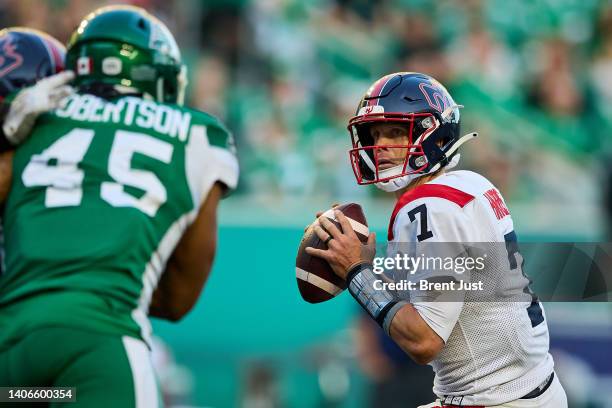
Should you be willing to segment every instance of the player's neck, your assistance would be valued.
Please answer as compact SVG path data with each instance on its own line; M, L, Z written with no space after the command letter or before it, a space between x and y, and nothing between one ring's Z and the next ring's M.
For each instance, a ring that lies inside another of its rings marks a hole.
M409 191L421 185L433 180L438 177L445 173L444 171L437 171L437 172L419 177L411 182L409 185L402 189L396 191L395 194L398 199L404 194Z

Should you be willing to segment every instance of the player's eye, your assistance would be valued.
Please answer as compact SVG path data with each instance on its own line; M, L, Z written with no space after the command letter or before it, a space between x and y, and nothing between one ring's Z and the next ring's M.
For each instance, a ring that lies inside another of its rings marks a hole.
M393 128L391 133L393 137L402 137L406 135L406 133L404 129L402 128L396 127L398 128Z

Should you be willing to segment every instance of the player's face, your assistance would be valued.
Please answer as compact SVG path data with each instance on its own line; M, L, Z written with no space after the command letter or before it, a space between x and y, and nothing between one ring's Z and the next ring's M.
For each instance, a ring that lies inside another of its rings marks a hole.
M409 126L397 123L376 123L371 125L370 129L370 133L376 146L396 146L401 145L405 146L410 143ZM379 170L384 170L399 165L403 164L406 158L408 148L390 147L376 149L378 165Z

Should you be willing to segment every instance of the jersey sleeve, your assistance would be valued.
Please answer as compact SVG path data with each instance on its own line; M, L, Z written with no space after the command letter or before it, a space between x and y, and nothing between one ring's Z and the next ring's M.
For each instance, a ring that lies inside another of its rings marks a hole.
M396 218L393 226L395 240L390 246L396 251L421 260L421 267L407 278L417 283L417 290L410 290L410 301L426 323L446 342L459 318L463 305L464 293L460 291L457 271L439 267L450 258L456 259L466 255L465 243L469 242L472 227L462 208L449 201L436 198L426 198L413 201L401 209ZM448 291L439 291L433 288L422 289L419 284L424 280L428 283L449 283L454 281L456 290Z
M212 156L214 159L215 172L217 180L223 183L227 188L228 193L234 190L237 186L239 175L239 165L237 157L234 138L231 133L222 123L218 121L211 126L209 126L207 134L211 149Z
M200 205L205 199L215 182L221 182L226 188L226 196L236 188L239 176L239 167L234 140L232 135L218 119L208 116L199 116L204 114L199 111L197 117L202 119L192 125L188 142L186 148L186 169L193 200L196 205Z

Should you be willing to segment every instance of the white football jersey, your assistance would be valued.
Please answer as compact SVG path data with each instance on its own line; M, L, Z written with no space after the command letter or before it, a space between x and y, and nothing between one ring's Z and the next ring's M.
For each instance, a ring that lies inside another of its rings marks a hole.
M389 227L389 257L395 257L409 243L449 242L456 243L478 243L489 256L479 274L496 287L495 297L485 299L483 293L476 291L465 291L459 301L446 302L412 299L412 304L427 323L445 342L443 349L431 364L435 372L433 391L443 403L461 405L496 405L519 399L537 387L553 371L553 361L549 351L549 334L542 306L528 289L528 280L521 271L522 260L517 244L511 216L499 192L487 179L471 171L455 171L447 173L404 194L397 203ZM506 293L520 294L520 301L501 300Z

